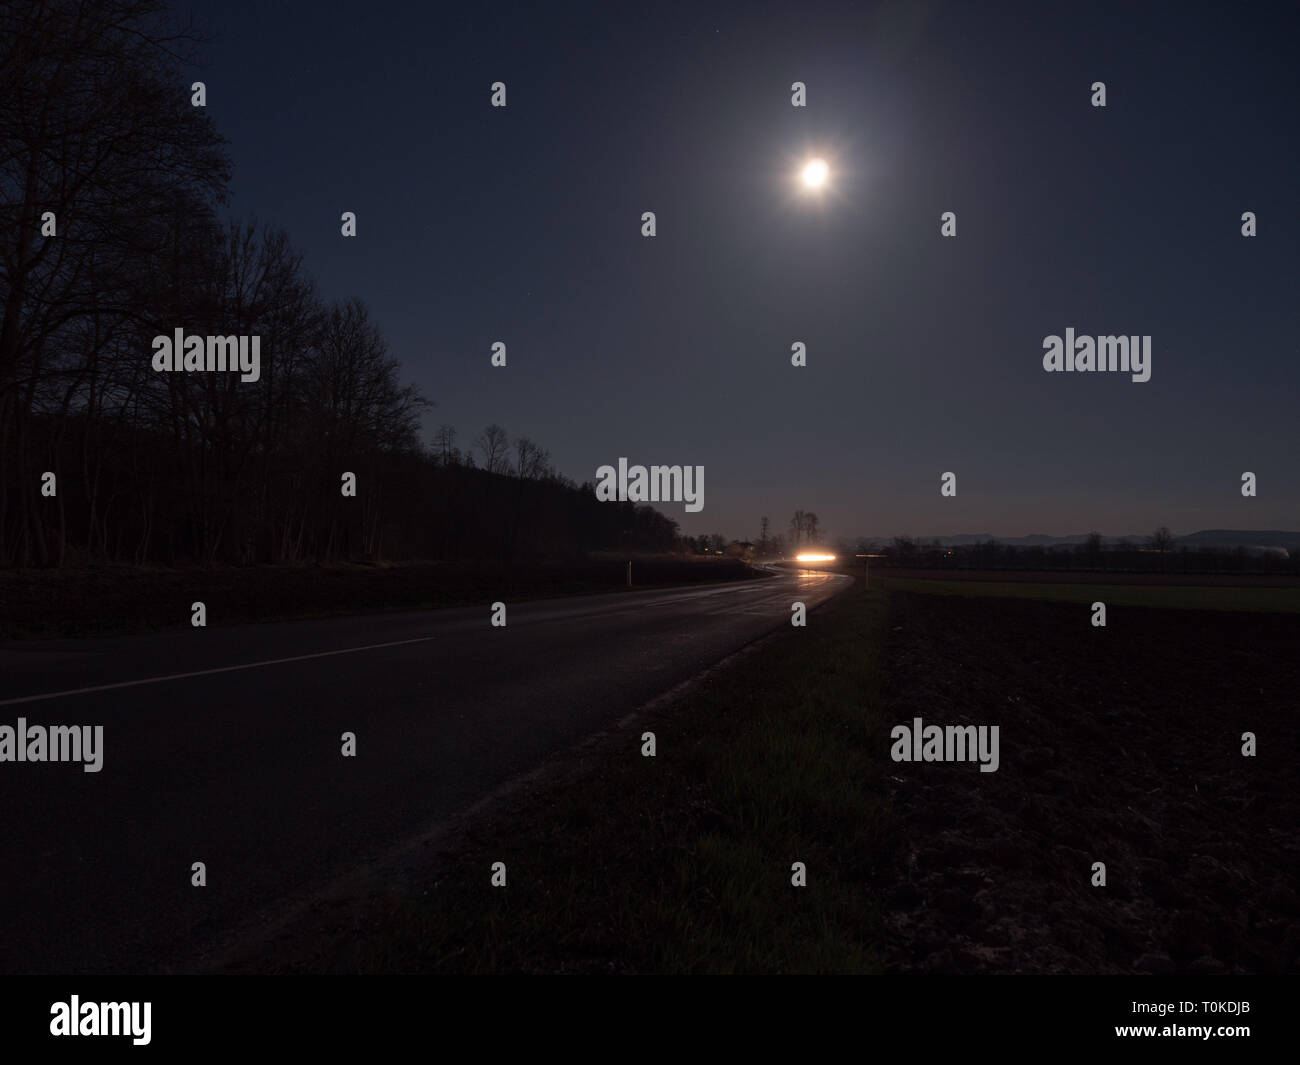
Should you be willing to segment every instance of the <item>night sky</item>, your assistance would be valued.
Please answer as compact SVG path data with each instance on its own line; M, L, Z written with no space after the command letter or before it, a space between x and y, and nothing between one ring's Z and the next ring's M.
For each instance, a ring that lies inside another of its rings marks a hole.
M209 108L235 159L231 214L286 228L327 298L359 296L370 305L406 375L437 403L425 424L455 424L463 448L491 421L546 446L560 471L581 482L616 460L705 466L705 510L660 507L688 532L755 538L762 513L782 532L796 506L815 511L829 535L1146 533L1163 522L1179 535L1204 528L1300 529L1300 420L1296 417L1299 76L1295 5L809 4L479 5L223 1L182 5L213 38L203 47ZM1044 373L1043 338L1070 328L1081 334L1151 334L1153 375ZM832 186L820 200L799 194L793 174L810 154L831 162ZM507 83L508 107L489 107L491 83ZM342 211L358 213L358 237L340 236ZM940 214L957 212L957 238L940 237ZM1259 498L1241 497L1240 475L1258 474ZM942 472L958 474L957 498L940 498ZM489 366L494 340L508 344L508 367ZM658 236L641 237L641 212L657 212ZM808 344L807 368L789 365L794 340ZM1243 239L1240 216L1255 211L1260 235ZM808 107L791 107L793 81L807 83ZM1108 106L1093 108L1090 85L1105 81Z

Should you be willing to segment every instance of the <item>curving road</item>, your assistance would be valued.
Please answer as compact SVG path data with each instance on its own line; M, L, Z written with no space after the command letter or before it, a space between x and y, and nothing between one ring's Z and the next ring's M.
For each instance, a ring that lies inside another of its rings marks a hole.
M0 725L103 725L103 768L88 774L77 764L0 762L0 899L6 927L0 938L0 972L149 972L185 963L214 938L376 856L653 698L790 619L790 603L799 599L811 607L851 584L849 577L804 571L733 584L508 604L508 626L491 628L488 607L208 629L141 637L0 645ZM208 887L189 885L194 861L206 862ZM357 758L341 757L342 732L357 736Z

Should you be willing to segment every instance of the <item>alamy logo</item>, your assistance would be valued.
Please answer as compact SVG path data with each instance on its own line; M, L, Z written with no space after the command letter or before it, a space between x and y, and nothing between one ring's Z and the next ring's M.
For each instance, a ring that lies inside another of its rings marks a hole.
M152 340L153 353L152 367L157 372L174 371L195 372L230 371L241 373L241 382L252 383L260 379L260 335L248 336L185 336L182 327L174 330L174 337L159 335Z
M1054 334L1044 337L1043 369L1047 372L1077 372L1100 371L1132 373L1132 382L1147 382L1151 376L1151 336L1075 336L1074 328L1066 328L1064 339Z
M600 466L596 472L597 482L594 493L599 501L663 502L685 502L685 511L693 513L703 509L703 466L628 466L626 457L619 457L617 470L610 465Z
M84 762L83 772L99 772L103 762L103 726L28 726L25 717L19 717L16 726L0 725L0 762Z
M151 1038L151 1002L81 1002L78 996L72 995L69 1002L58 1001L51 1005L50 1033L54 1036L131 1036L134 1045L149 1045Z
M999 726L941 726L935 725L923 726L922 719L916 717L911 725L897 725L891 731L891 738L895 741L891 749L891 759L896 762L951 762L980 761L980 773L996 772L999 766Z

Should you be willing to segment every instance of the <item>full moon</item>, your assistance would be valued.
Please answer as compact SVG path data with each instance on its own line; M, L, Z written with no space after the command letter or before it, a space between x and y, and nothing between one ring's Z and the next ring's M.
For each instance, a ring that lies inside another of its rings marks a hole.
M828 167L823 159L813 159L806 164L802 172L802 179L805 186L815 189L824 186L828 177Z

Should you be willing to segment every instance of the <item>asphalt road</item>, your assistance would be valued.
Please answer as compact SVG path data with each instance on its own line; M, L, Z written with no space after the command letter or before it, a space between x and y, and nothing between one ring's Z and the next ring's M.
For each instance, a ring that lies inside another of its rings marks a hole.
M804 572L733 584L508 604L508 626L494 629L484 607L208 629L141 637L0 644L0 726L103 725L103 769L89 774L79 764L0 762L0 972L152 972L187 964L215 938L377 856L627 713L777 626L788 625L793 600L813 606L848 585L848 577ZM357 734L357 757L341 757L342 732ZM191 864L206 863L207 887L191 887Z

